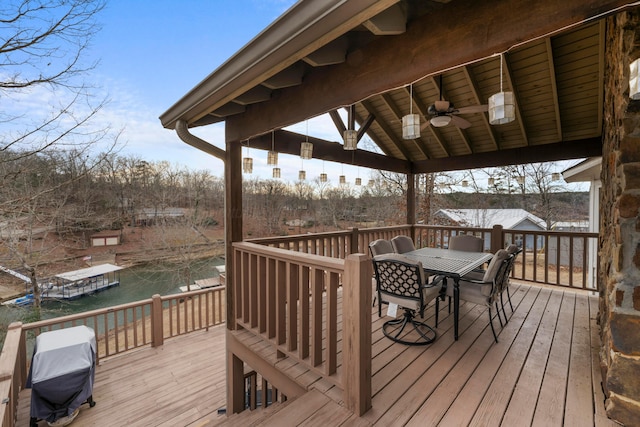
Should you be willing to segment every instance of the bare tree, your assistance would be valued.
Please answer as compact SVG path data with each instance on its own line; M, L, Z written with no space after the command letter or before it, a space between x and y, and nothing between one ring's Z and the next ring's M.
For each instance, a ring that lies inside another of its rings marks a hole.
M3 97L4 110L0 112L0 121L3 125L0 137L3 142L0 149L21 156L29 156L55 146L86 145L101 139L109 129L83 130L104 105L106 100L94 100L91 88L82 78L95 67L95 63L86 63L84 59L92 38L99 29L95 16L104 8L104 0L4 0L0 6L0 92ZM33 99L37 99L39 109L34 106ZM12 161L13 157L5 157L5 161ZM43 108L42 99L47 105Z

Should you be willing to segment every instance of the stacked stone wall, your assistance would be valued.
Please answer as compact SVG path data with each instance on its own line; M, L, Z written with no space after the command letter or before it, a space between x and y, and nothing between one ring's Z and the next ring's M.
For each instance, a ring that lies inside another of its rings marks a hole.
M600 241L600 275L599 279L600 303L599 322L601 326L601 363L603 374L603 387L607 396L606 408L609 417L628 426L640 426L640 101L632 101L629 97L629 64L635 59L640 57L640 8L607 18L607 28L605 61L604 116Z

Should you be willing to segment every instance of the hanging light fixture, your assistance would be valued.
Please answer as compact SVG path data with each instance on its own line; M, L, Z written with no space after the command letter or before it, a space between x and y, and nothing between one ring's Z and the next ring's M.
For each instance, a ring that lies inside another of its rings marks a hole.
M495 178L491 177L489 177L488 180L488 185L490 186L494 186L495 184Z
M278 163L278 153L274 148L274 136L275 132L273 130L272 132L272 147L270 151L268 151L267 156L267 164L272 166L276 166Z
M520 175L521 176L516 176L516 180L519 185L523 185L525 182L525 177Z
M464 187L468 187L469 185L468 181L466 180L464 180L461 183L463 188Z
M493 95L488 99L488 105L489 121L491 125L505 124L515 120L515 100L513 92L509 91L505 92L503 90L503 56L501 53L500 58L500 92Z
M277 167L274 167L272 171L272 177L275 178L280 178L281 176L281 169Z
M298 179L301 181L306 180L306 172L304 169L304 160L301 160L301 168L298 175Z
M357 186L361 186L362 184L362 179L358 177L355 180L355 185Z
M560 173L556 172L552 173L552 181L558 181L562 178L561 177Z
M412 83L410 86L410 113L402 117L402 125L403 139L417 139L420 135L420 116L417 114L413 114L412 110L413 104L413 98Z
M357 141L358 143L357 137L358 133L356 130L350 129L346 129L343 134L344 144L344 150L356 150L357 148Z
M631 62L630 66L629 95L631 99L636 100L640 100L640 58Z
M346 176L344 175L340 175L339 178L339 182L341 185L345 185L346 183Z
M308 141L308 119L306 125L307 126L306 137L306 141L301 143L300 152L300 157L307 160L312 158L313 146L313 144Z
M253 158L250 157L249 146L249 140L247 140L247 144L246 157L243 158L242 163L242 167L243 173L251 174L253 170Z
M368 182L368 186L371 187L373 187L375 185L375 181L372 179L371 178Z

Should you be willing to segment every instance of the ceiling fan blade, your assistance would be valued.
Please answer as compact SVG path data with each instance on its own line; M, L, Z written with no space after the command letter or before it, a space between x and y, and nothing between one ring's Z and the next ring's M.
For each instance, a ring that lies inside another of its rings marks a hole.
M438 112L444 112L448 110L450 106L450 105L449 101L439 100L434 102L435 107Z
M457 109L456 113L460 114L475 113L487 112L488 110L488 105L484 104L485 105L477 105L462 107Z
M451 121L454 125L458 127L458 128L465 129L469 128L471 125L471 123L465 119L455 115L451 115Z

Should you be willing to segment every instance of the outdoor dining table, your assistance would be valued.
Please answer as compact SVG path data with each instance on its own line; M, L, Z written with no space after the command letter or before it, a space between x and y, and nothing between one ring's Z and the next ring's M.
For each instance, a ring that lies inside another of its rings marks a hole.
M403 255L414 260L421 261L424 271L430 274L442 276L453 279L454 285L453 293L454 297L454 336L456 341L458 337L459 299L459 279L463 276L492 259L493 254L481 252L470 252L427 247L404 253Z

